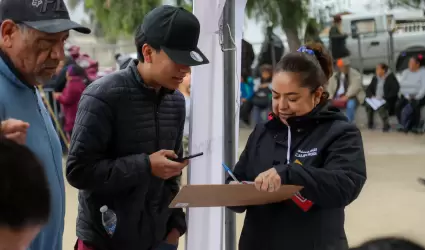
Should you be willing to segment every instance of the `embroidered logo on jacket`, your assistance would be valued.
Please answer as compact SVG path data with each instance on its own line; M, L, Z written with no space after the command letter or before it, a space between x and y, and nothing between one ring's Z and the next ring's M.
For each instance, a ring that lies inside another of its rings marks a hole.
M317 156L318 152L317 154L318 149L316 148L312 148L314 149L306 150L297 150L296 154L295 152L295 157L302 158L314 156Z

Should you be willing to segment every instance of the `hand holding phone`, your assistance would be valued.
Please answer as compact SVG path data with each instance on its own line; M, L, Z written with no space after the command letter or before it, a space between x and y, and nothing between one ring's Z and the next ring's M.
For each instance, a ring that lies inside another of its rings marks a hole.
M199 153L187 156L181 158L173 159L172 160L177 162L181 162L195 158L203 155L203 152L201 152Z
M187 166L187 161L178 162L171 159L176 159L177 156L174 151L170 150L161 150L150 155L149 156L149 160L152 173L155 176L165 180L170 178L176 176L180 175L183 168Z

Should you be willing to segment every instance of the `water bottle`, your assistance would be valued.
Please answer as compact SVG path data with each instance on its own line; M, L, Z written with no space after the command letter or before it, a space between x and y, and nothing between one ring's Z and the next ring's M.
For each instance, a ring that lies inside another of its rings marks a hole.
M115 212L110 209L105 205L100 208L100 212L102 213L102 223L107 233L110 237L112 237L115 231L117 222L117 217L115 213Z

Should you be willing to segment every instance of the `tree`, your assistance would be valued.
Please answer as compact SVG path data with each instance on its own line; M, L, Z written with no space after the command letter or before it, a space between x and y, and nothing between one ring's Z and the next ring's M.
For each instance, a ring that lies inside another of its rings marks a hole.
M255 16L257 20L262 20L268 22L273 26L278 26L282 28L286 35L288 40L288 44L291 51L298 49L301 44L299 37L299 30L308 16L307 6L308 2L307 0L247 0L246 10L249 18Z
M324 29L323 28L323 26L319 23L317 22L315 18L310 18L306 21L306 25L304 39L304 43L310 42L314 42L323 43L320 38L320 30Z
M80 4L84 3L84 8L90 17L92 23L95 24L95 33L102 35L109 40L115 40L120 37L132 34L135 30L137 26L141 24L145 15L154 8L162 4L162 0L68 0L68 4L71 9L75 9ZM176 4L190 10L192 9L192 0L176 0Z
M423 5L424 1L425 0L388 0L388 5L390 8L391 9L397 6L404 7L408 7L418 9L416 8L423 7L420 5Z
M177 6L181 6L185 8L187 10L192 12L193 8L193 0L176 0L176 4Z

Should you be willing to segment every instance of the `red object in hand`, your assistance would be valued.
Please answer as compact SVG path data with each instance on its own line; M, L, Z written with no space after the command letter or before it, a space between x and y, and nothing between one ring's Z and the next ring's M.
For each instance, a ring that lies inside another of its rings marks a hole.
M332 106L340 109L345 109L347 105L347 101L342 99L335 99L331 101L332 105Z
M305 198L298 192L297 193L293 195L291 199L295 202L295 204L299 207L305 212L306 212L312 207L313 203L313 202Z

